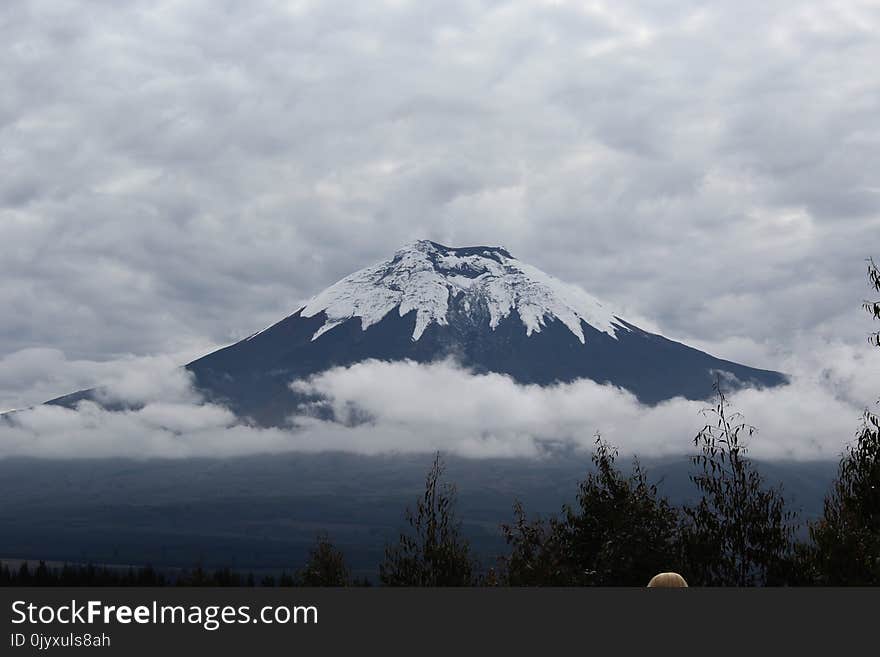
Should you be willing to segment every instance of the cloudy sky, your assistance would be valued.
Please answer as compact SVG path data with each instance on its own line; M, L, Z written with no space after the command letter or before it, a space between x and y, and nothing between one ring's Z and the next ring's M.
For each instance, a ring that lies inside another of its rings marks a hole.
M867 294L864 258L880 254L880 86L873 63L880 60L880 9L876 2L623 2L400 0L381 2L290 1L83 2L7 0L0 5L0 232L0 409L21 407L80 388L180 363L265 327L350 271L384 258L405 242L424 237L451 245L504 245L518 258L588 290L628 315L648 318L653 329L726 358L805 375L809 386L825 380L829 400L846 400L848 421L875 393L857 373L879 368L864 339L873 326L858 306Z

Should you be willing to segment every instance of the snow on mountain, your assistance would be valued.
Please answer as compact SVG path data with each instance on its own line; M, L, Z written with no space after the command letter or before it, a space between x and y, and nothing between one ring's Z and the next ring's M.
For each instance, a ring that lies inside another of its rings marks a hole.
M291 388L291 383L331 369L371 360L431 363L448 357L474 373L494 372L510 376L516 383L543 386L586 379L628 390L642 403L654 404L676 397L708 399L715 383L721 377L729 388L781 386L788 380L783 374L727 361L647 331L627 321L590 295L514 258L504 248L482 246L451 248L429 241L418 241L398 251L387 260L353 273L312 298L306 305L266 329L187 364L202 396L261 426L287 427L290 418L315 401ZM48 402L73 407L85 398L104 404L104 396L87 389Z
M416 321L411 340L418 341L431 323L447 326L451 300L455 298L464 309L486 307L489 313L488 324L493 330L515 310L522 322L527 336L540 332L547 319L559 319L584 345L585 339L581 321L614 338L617 330L628 330L604 304L579 288L562 282L536 268L520 262L501 247L450 248L427 240L420 240L398 251L389 259L351 274L312 298L302 311L302 317L313 317L323 312L327 321L313 334L312 341L351 318L360 318L362 330L366 330L396 309L401 317L415 309Z

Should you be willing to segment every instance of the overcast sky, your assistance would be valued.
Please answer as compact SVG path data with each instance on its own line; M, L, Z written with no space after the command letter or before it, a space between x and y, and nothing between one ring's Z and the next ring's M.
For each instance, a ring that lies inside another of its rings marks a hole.
M3 0L0 11L0 409L18 407L126 375L131 366L181 363L277 321L337 278L388 256L404 242L426 237L452 246L503 245L514 255L586 290L675 339L760 367L808 371L835 382L878 364L864 339L873 326L858 306L867 294L864 258L880 254L880 38L880 9L876 2L623 2L295 1L79 2Z

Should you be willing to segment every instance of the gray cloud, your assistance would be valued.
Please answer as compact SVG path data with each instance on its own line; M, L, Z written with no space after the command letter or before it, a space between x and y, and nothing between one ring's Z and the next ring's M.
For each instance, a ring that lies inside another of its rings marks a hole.
M114 397L107 401L172 401L176 399L187 404L196 401L186 370L176 368L179 363L193 359L198 354L196 350L153 356L132 356L102 361L68 359L61 350L48 348L32 348L21 350L0 358L0 412L28 407L38 400L43 401L68 393L100 385Z
M818 345L860 344L871 327L857 306L865 293L863 265L880 227L878 171L880 86L867 63L880 60L880 11L869 1L739 3L711 6L695 2L384 2L153 2L83 3L10 1L0 7L4 65L0 69L0 225L4 246L0 263L0 360L1 408L18 407L110 379L142 359L188 358L267 326L340 276L389 254L407 240L426 237L453 244L504 244L516 255L607 300L630 316L647 315L664 334L755 365L800 371L812 356Z
M548 387L519 385L501 374L474 375L449 362L429 364L369 362L331 370L306 381L293 384L296 390L323 395L345 428L336 423L306 423L310 429L320 426L334 436L350 433L353 449L372 449L390 440L388 449L422 451L439 448L469 456L539 456L547 443L589 449L596 431L627 453L649 456L686 453L692 449L691 439L702 425L707 404L678 398L648 408L625 391L585 380ZM770 390L746 390L730 395L731 408L745 412L747 421L760 430L750 449L755 456L767 459L836 459L853 434L864 405L862 394L879 389L880 375L863 376L863 360L846 347L838 345L821 356L835 356L836 367L818 372L811 368L794 373L792 385ZM371 418L365 425L358 424L363 417Z
M520 385L504 375L471 373L450 361L427 364L369 361L346 368L337 368L292 385L296 390L322 396L337 420L326 421L311 407L291 419L289 430L263 429L243 425L224 407L203 403L192 389L188 373L150 361L135 364L104 395L136 403L137 410L110 413L91 402L82 402L75 410L41 406L14 414L9 422L0 422L0 456L73 457L183 458L197 456L222 457L294 451L341 450L367 454L446 452L472 458L505 457L539 458L558 448L588 450L597 431L627 454L646 456L686 454L693 449L691 439L707 419L701 414L708 404L676 398L653 407L643 406L628 392L587 380L547 387ZM866 398L880 387L880 373L864 374L864 358L849 346L837 344L815 354L815 363L832 361L836 366L822 370L807 362L794 374L792 385L764 391L746 390L730 396L731 406L760 430L749 446L752 455L763 459L826 460L837 458L855 432Z

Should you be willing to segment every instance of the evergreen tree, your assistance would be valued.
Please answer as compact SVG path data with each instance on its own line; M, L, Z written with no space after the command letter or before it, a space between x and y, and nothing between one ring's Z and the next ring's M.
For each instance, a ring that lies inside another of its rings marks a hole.
M27 562L23 562L19 568L18 572L17 585L22 586L29 586L33 585L32 578L29 566Z
M301 585L318 587L322 586L335 587L351 585L351 573L345 562L342 552L335 548L326 534L322 533L317 537L315 546L310 550L308 562L298 574L298 579Z
M5 563L0 563L0 586L13 586L13 576L7 564Z
M475 567L470 554L469 543L462 537L460 524L455 517L455 487L441 481L444 469L442 461L438 452L426 479L424 495L417 501L415 512L407 508L406 519L410 531L400 534L398 544L386 546L384 562L380 566L380 579L383 584L391 586L468 586L476 583Z

